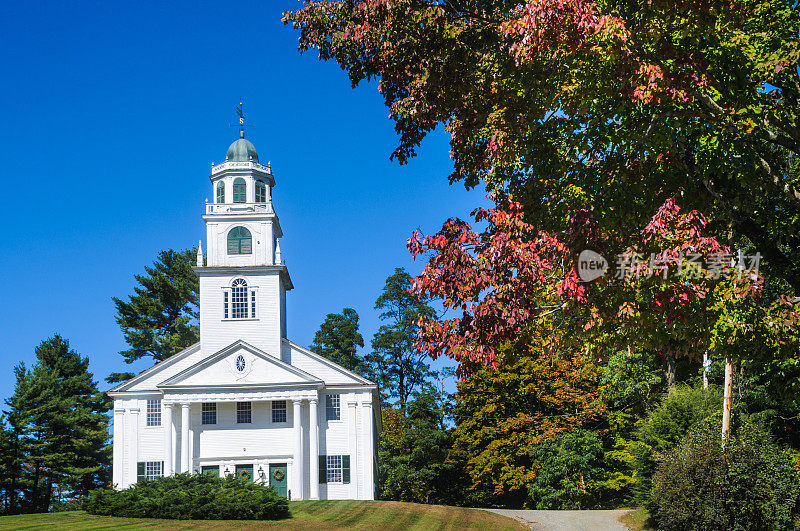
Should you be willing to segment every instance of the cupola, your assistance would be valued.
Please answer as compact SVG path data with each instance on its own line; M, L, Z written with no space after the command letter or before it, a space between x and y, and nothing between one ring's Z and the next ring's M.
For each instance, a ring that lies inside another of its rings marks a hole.
M244 138L244 130L240 130L240 138L231 144L227 151L226 157L226 161L237 162L251 162L258 163L258 156L254 145L249 141Z

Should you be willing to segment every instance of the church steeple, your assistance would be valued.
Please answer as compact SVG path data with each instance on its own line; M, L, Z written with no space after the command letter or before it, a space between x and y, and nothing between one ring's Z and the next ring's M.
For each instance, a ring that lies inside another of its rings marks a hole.
M233 142L227 150L225 162L212 166L210 177L214 202L207 204L205 218L208 227L207 260L209 266L228 265L273 265L280 262L276 261L277 241L283 235L272 202L272 191L275 181L271 166L259 164L256 150L252 143L244 138L244 130L240 128L240 138Z
M282 357L281 338L286 337L285 292L293 288L286 266L282 262L279 240L283 235L272 201L272 190L276 184L271 166L260 164L254 145L244 138L244 131L241 127L238 138L228 149L225 162L212 166L210 178L214 201L206 203L205 221L207 230L205 265L201 245L198 246L196 273L200 279L200 314L201 348L205 351L214 351L246 336L251 344L277 357Z

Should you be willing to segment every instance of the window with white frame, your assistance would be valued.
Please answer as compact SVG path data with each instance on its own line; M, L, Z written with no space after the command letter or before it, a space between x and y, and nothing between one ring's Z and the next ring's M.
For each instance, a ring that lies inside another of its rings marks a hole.
M340 395L336 394L331 394L326 396L326 419L330 421L331 420L340 420Z
M272 423L283 423L287 422L287 405L285 400L279 400L275 401L272 401Z
M342 483L343 479L342 468L342 455L328 455L326 458L326 479L327 483Z
M205 425L208 424L216 424L217 416L217 412L216 403L202 403L201 423Z
M145 462L145 475L148 480L152 480L163 475L162 472L162 462L160 461Z
M225 319L229 318L229 293L227 290L223 292L224 319L225 317Z
M148 399L146 406L146 426L161 426L161 399Z
M251 402L237 402L237 423L252 423L252 406Z
M137 481L150 480L163 476L163 461L151 461L147 462L137 462Z

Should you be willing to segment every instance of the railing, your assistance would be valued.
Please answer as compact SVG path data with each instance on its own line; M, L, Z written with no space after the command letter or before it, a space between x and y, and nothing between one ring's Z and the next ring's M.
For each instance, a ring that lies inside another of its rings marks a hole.
M270 175L272 175L272 170L270 165L264 165L250 161L229 161L215 165L212 165L211 172L213 175L224 170L233 169L252 169L260 171Z
M217 214L236 214L259 213L274 213L273 207L271 203L206 203L206 215Z

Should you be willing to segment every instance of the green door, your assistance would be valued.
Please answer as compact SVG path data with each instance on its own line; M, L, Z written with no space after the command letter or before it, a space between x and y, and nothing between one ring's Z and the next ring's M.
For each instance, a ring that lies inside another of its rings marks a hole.
M236 476L239 478L244 479L251 482L253 481L253 465L236 465L235 470Z
M213 466L202 466L201 469L201 474L205 474L212 475L218 477L219 477L219 468L218 464Z
M285 497L287 496L287 467L286 463L269 464L269 482L270 486L274 487L279 495Z

